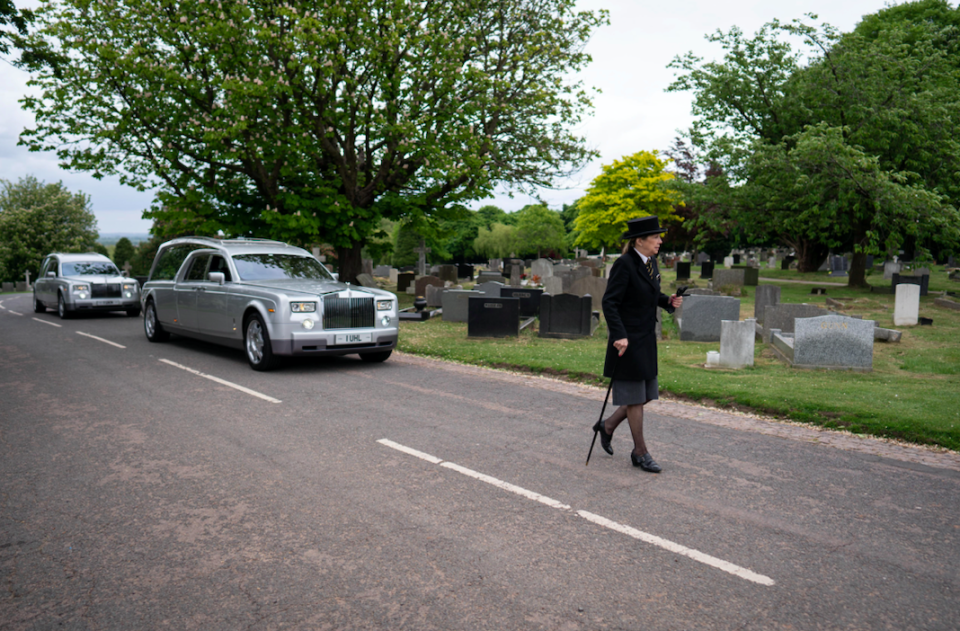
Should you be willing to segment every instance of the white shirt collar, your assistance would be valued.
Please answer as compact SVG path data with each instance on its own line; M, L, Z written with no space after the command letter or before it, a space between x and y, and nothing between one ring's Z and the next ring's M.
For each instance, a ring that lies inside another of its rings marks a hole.
M645 265L646 265L649 258L643 254L636 248L634 248L634 249L641 258L644 264Z

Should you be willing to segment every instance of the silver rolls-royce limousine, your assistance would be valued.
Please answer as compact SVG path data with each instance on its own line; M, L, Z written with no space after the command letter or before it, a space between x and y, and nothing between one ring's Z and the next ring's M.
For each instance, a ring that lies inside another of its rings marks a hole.
M94 253L77 254L51 253L43 261L38 279L34 282L34 311L41 314L48 308L55 308L60 318L65 319L75 314L93 311L124 311L130 316L140 315L139 285L135 279L124 277L110 259L100 254Z
M397 345L399 322L396 296L387 291L341 283L308 251L277 241L258 239L218 239L199 237L183 237L164 243L158 251L141 293L145 335L152 342L162 342L172 333L243 349L253 370L267 370L275 367L280 356L337 355L358 354L363 361L384 362Z

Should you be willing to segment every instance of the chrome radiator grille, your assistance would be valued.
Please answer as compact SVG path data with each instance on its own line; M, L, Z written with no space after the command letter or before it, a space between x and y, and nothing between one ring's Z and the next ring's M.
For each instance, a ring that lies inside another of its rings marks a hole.
M121 297L121 284L91 284L91 294L93 298L117 298Z
M323 325L324 329L369 328L374 327L374 301L372 297L352 298L342 298L335 296L325 296L324 302Z

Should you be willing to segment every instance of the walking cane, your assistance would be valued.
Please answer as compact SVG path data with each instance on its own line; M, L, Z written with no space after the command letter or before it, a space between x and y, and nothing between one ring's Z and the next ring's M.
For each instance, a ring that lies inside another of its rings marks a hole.
M612 387L614 379L611 376L611 381L607 391L600 415L600 420L602 420ZM585 465L588 466L597 437L598 432L595 431L588 454ZM680 286L675 294L680 298L684 295L688 288L687 286ZM617 356L613 370L613 375L615 375L620 358L622 354Z

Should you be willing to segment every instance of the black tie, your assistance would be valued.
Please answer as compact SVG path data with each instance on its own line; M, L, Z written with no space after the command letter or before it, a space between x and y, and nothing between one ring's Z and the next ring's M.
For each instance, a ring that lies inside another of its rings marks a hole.
M654 266L652 256L647 259L646 266L651 280L655 279L654 270Z

